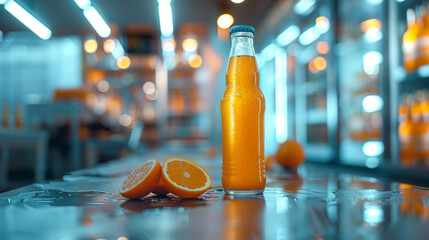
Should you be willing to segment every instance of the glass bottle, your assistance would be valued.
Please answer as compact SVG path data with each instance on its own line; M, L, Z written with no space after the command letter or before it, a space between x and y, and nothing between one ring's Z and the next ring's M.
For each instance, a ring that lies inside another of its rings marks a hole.
M424 6L420 6L419 9L419 13L420 17L419 18L420 30L417 37L417 52L416 67L420 67L422 66L429 65L429 16L427 12L427 8Z
M407 29L403 36L402 42L403 60L403 64L404 68L407 72L411 72L415 70L417 66L416 64L417 48L417 39L419 32L420 28L418 24L417 24L415 11L412 9L407 9Z
M228 67L226 75L226 89L221 101L222 125L222 145L223 149L222 182L224 189L227 194L241 194L246 195L261 194L265 187L266 179L265 174L264 151L264 122L265 100L259 85L259 72L257 66L253 45L253 39L255 32L254 28L249 26L235 26L230 29L231 43L232 43Z

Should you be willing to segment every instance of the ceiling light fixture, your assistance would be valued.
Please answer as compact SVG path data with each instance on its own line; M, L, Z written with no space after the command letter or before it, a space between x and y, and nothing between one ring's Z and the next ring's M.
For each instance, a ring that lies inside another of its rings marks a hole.
M120 58L125 55L125 51L123 47L119 41L118 39L114 39L115 45L115 47L112 52L113 57L118 60Z
M246 0L232 0L230 1L236 4L239 4L244 2Z
M103 50L107 53L112 53L115 48L116 44L114 39L108 39L104 42L103 46Z
M294 12L299 15L306 15L311 12L310 11L314 9L314 6L316 2L316 0L301 0L295 4L294 8Z
M195 52L197 50L198 46L198 41L196 39L190 38L188 38L183 41L182 46L183 50L187 52Z
M218 18L217 23L217 25L222 29L226 29L230 27L234 22L234 19L232 15L228 14L223 14Z
M99 36L104 38L109 37L111 33L111 29L110 28L104 20L99 13L94 7L90 6L90 7L85 8L83 12L85 17L86 17L89 22L98 34Z
M318 29L316 26L312 26L301 34L299 38L299 43L303 45L308 45L310 44L318 38L320 37L320 34Z
M127 69L129 66L130 68L131 62L130 58L126 56L123 56L119 58L116 63L117 63L118 68L123 69Z
M49 29L33 16L21 6L17 3L15 1L11 0L12 1L7 1L4 6L5 9L20 21L38 36L42 39L46 40L50 38L52 34L51 30Z
M161 34L164 37L168 38L172 36L174 31L173 24L172 11L171 4L171 0L158 0L158 7L160 24Z
M174 51L176 47L176 43L174 39L169 38L162 41L162 47L163 51L170 52Z
M84 42L84 48L85 52L90 53L95 53L97 51L98 45L97 41L94 39L89 39Z
M295 40L299 36L300 32L300 31L299 27L295 25L292 25L290 26L280 34L278 36L276 39L277 43L281 46L284 47L288 45Z
M79 7L80 8L84 10L85 9L91 6L91 1L89 0L74 0L74 1Z

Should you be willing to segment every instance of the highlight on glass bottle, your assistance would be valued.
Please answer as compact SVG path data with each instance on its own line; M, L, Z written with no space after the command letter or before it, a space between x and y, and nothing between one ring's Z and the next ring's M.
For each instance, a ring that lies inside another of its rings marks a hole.
M228 67L226 75L226 88L221 101L222 125L222 153L223 157L222 170L222 184L224 189L227 194L250 195L261 194L265 187L266 180L264 158L264 122L265 100L259 85L259 72L257 66L253 44L253 39L255 32L254 28L249 26L235 26L230 29L231 43L231 48Z

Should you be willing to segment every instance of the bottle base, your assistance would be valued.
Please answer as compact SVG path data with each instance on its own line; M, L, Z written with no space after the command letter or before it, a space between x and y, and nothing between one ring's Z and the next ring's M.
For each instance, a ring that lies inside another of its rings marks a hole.
M256 190L228 190L224 189L225 193L229 195L260 195L263 193L264 189Z

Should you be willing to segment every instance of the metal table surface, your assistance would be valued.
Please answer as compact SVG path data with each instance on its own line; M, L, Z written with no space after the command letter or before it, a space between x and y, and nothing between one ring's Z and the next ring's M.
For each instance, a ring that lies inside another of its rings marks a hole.
M429 239L429 189L381 179L341 172L315 166L302 166L296 171L287 171L279 167L267 172L268 182L263 195L250 197L233 197L225 195L221 187L221 158L211 158L202 154L174 154L155 152L149 154L131 156L89 169L74 172L64 176L62 181L38 183L0 194L0 239L116 239L120 240L129 239ZM212 189L195 199L181 199L171 195L160 197L151 195L140 200L129 201L118 194L118 188L128 173L142 162L150 158L156 158L162 162L168 156L177 156L186 157L205 166L213 180Z

